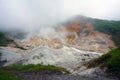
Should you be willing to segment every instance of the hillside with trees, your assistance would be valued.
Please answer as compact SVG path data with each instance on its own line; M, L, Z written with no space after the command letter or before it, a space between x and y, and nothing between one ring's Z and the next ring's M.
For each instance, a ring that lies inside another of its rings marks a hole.
M111 35L112 40L114 40L115 44L118 46L120 46L120 21L114 21L106 20L94 19L90 19L89 17L89 19L93 24L95 30L106 33L110 35Z

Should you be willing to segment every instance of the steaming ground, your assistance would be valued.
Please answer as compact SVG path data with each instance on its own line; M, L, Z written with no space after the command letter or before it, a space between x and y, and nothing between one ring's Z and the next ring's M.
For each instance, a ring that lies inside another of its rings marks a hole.
M105 53L109 51L111 49L109 48L114 48L115 46L114 42L111 39L110 35L108 35L104 33L99 32L94 30L94 27L91 22L88 21L85 17L81 16L76 16L78 17L75 17L68 21L63 23L64 24L59 25L56 27L49 27L43 28L39 30L38 29L38 33L36 30L36 33L32 35L30 34L29 33L26 39L25 37L25 39L21 41L22 46L24 46L24 48L29 49L30 49L43 46L47 46L54 49L58 49L63 47L65 45L77 48L78 49L80 49L90 51L100 52Z
M53 72L53 74L47 74L40 72L29 72L31 73L25 72L19 72L17 73L18 75L26 80L44 80L52 79L55 80L82 80L80 79L85 80L118 80L116 79L111 77L107 77L107 74L102 70L98 67L99 68L92 68L88 69L84 66L83 65L90 60L98 57L102 55L102 53L99 53L88 51L79 50L71 47L64 46L63 48L57 50L49 48L50 47L40 47L24 54L20 51L16 53L15 51L11 51L11 50L5 48L1 48L0 50L2 54L1 59L1 61L2 65L6 66L12 64L20 64L18 65L27 64L45 64L43 65L49 64L58 66L63 67L67 69L71 72L71 74L65 75L61 74L58 75ZM10 55L7 55L8 54Z
M92 59L96 58L116 47L114 43L111 39L110 35L105 34L94 30L94 27L91 22L90 22L82 16L72 17L75 15L79 15L81 14L92 17L97 18L113 20L119 20L119 9L120 1L116 0L94 0L90 1L86 0L83 1L79 0L53 0L55 1L49 0L33 0L35 1L29 0L0 0L0 31L4 32L5 34L6 40L9 39L10 43L6 44L4 47L0 47L0 65L5 66L7 66L13 64L21 64L19 65L28 64L45 64L45 65L49 64L63 67L68 69L73 74L67 75L44 75L38 76L40 75L39 71L38 73L27 73L23 72L19 74L27 80L39 80L37 79L43 80L47 80L50 78L53 80L77 80L81 79L86 80L115 80L108 77L104 71L98 68L94 68L88 69L84 66L83 67L84 64ZM73 17L72 19L70 18Z
M32 33L26 33L27 37L20 39L17 37L24 35L24 33L11 36L12 35L7 35L6 37L11 39L15 42L14 43L10 43L3 47L0 47L0 65L5 66L11 65L14 64L24 65L31 64L42 64L47 65L49 64L57 66L63 67L69 70L72 73L69 75L57 75L49 76L51 75L43 76L39 76L41 73L34 72L30 73L22 72L18 75L20 75L26 79L32 80L34 79L38 80L38 77L40 80L44 80L44 77L46 77L46 80L49 78L52 78L53 80L57 80L59 76L59 80L67 80L65 79L72 80L77 80L81 79L86 80L97 80L95 79L102 80L117 80L115 79L109 78L105 72L98 67L99 68L91 68L89 69L84 66L84 64L93 59L98 57L111 50L111 48L115 48L115 44L114 43L111 39L109 35L94 30L93 24L84 18L85 17L79 16L81 17L76 17L67 22L64 23L60 25L56 25L60 27L49 27L41 28L36 31ZM30 76L29 78L27 77Z

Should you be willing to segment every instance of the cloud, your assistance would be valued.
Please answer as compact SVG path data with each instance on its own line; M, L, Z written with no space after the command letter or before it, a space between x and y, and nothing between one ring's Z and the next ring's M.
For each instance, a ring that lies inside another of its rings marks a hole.
M57 0L53 2L54 1L44 0L45 1L39 0L34 0L36 1L28 0L10 0L12 1L6 0L1 0L0 5L0 25L4 26L9 29L12 28L24 28L26 30L33 30L35 28L49 26L51 26L56 23L63 20L62 16L61 5L59 4L59 0Z
M119 13L120 7L119 9L120 1L120 0L73 0L75 1L71 0L64 0L63 4L64 6L65 11L69 12L65 14L69 14L70 12L70 15L80 14L92 17L104 19L105 19L120 20L120 15L119 17L120 11Z
M63 22L72 16L77 15L83 15L92 17L96 18L107 19L120 20L120 15L119 17L120 11L119 4L120 6L120 0L33 0L0 0L0 30L11 30L15 29L28 31L32 31L36 29L43 27L50 27L57 24L58 23Z

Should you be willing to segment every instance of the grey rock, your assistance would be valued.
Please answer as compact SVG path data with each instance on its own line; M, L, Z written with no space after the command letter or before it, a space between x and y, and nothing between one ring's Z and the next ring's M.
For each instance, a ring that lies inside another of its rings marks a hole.
M87 51L79 50L72 47L70 47L64 46L63 48L59 49L52 49L48 47L41 47L34 50L30 52L23 57L22 56L21 63L22 64L27 64L25 65L30 64L43 64L47 65L48 64L55 65L69 69L71 69L75 68L79 66L81 66L86 62L87 62L92 59L95 58L96 58L102 55L102 53L99 53Z
M16 63L19 59L20 61L20 58L23 56L21 54L13 51L8 50L4 48L0 48L0 62L1 64L0 65L5 66Z

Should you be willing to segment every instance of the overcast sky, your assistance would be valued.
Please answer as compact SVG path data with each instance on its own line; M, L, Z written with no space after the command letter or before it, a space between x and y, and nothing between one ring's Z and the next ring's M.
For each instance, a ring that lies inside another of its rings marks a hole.
M116 20L120 20L120 0L0 0L0 29L9 29L9 30L14 28L19 29L32 30L35 28L40 27L49 26L47 25L51 26L59 22L63 21L72 16L79 15L83 15L91 17L103 19Z

